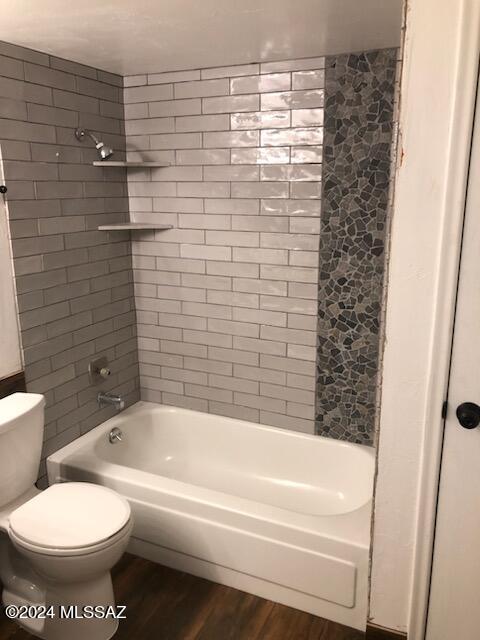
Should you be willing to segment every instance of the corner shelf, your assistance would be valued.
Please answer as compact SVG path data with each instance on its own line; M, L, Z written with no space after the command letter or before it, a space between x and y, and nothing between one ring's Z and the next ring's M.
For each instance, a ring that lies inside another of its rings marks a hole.
M115 167L135 167L139 168L150 167L167 167L172 166L168 163L152 162L145 161L147 162L137 161L139 162L131 161L94 161L92 166Z
M153 223L129 222L124 223L119 223L106 225L102 225L98 226L98 231L113 231L148 230L165 230L172 229L174 225L158 224Z
M125 222L97 226L99 231L123 231L148 230L152 231L157 230L165 230L172 229L174 225L152 223L132 222ZM171 165L168 163L141 161L136 162L120 161L94 161L92 166L105 167L133 167L137 168L154 167L167 167Z

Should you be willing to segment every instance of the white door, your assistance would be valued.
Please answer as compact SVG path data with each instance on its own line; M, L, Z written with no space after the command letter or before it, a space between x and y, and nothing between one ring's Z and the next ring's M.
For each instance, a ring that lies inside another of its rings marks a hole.
M426 640L480 640L480 634L480 95L477 94L477 107L473 138L467 197L451 367L440 482L430 598Z
M15 294L12 263L8 230L8 222L4 195L0 194L0 379L7 377L21 370L22 366ZM2 163L0 154L0 184L3 184L3 178Z

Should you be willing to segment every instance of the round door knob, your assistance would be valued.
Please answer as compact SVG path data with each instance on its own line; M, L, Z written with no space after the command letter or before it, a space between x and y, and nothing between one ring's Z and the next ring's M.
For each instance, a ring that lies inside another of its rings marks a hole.
M480 423L480 406L474 403L466 402L461 404L457 407L456 414L459 422L461 426L467 429L472 429L477 427Z

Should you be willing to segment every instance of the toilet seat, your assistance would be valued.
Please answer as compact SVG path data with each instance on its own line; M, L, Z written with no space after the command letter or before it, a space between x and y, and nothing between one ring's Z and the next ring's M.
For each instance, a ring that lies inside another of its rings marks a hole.
M125 537L129 538L133 528L133 521L131 518L121 530L111 537L99 543L89 546L74 548L61 549L50 547L41 547L28 542L18 536L11 530L9 530L9 537L12 543L20 550L24 550L36 554L59 558L63 557L67 558L76 557L80 558L91 555L114 546L114 545Z
M51 486L10 513L9 526L9 537L18 545L35 552L50 555L82 555L95 552L112 544L131 531L130 506L124 498L113 491L103 486L80 482L59 483Z

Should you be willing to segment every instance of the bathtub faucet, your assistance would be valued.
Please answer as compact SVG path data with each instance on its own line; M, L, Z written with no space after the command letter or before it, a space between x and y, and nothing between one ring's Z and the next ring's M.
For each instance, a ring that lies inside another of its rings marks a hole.
M122 411L125 407L125 402L121 395L108 392L99 392L97 396L97 401L100 408L103 408L110 405L115 407L118 411Z

